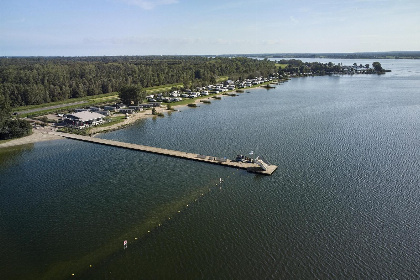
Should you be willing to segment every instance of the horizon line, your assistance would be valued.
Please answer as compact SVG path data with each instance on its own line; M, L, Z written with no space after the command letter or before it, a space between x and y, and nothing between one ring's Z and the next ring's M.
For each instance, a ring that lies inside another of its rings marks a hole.
M420 49L415 51L373 51L351 52L273 52L251 53L243 53L209 54L167 54L163 55L159 54L127 55L4 55L0 56L1 58L18 57L59 57L63 58L68 57L68 58L75 57L75 58L80 57L157 57L180 56L210 56L214 57L221 56L248 56L265 55L263 56L272 55L291 55L295 54L304 55L334 55L343 54L347 55L356 54L372 54L411 53L420 53Z

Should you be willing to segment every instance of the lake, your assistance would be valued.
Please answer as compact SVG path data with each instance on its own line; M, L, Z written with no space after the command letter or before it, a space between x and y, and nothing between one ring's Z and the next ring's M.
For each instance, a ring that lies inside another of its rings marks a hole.
M200 104L200 108L185 108L161 118L143 120L127 128L98 136L103 138L234 159L237 154L247 155L251 151L279 167L272 176L262 176L231 168L69 140L58 140L0 150L0 271L3 279L296 279L418 279L420 275L420 149L420 60L380 60L383 67L393 71L384 75L360 75L295 78L273 89L253 89L234 97L224 97L209 104ZM371 63L375 60L355 60L301 59L305 61L340 62L346 65ZM129 242L127 248L122 247L125 239Z

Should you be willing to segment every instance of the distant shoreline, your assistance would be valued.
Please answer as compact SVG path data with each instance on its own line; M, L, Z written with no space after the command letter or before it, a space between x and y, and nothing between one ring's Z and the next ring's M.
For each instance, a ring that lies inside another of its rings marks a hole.
M264 58L271 58L275 59L278 58L282 59L295 58L303 58L342 59L420 59L420 51L387 51L385 52L366 52L344 53L273 53L251 54L240 54L222 55L220 56L239 57Z

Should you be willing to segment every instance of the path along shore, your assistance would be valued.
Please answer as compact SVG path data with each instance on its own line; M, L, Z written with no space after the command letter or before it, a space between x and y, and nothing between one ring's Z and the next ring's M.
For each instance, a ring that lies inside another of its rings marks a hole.
M10 140L0 144L0 149L3 148L16 146L35 143L45 141L64 139L62 137L51 134L56 131L56 128L50 125L46 125L48 126L34 128L31 135L20 138ZM130 115L130 117L122 122L110 126L102 127L95 127L90 130L93 135L99 134L100 133L119 129L131 124L139 120L158 116L152 115L151 110L146 111L140 112ZM156 108L156 113L166 113L170 111L165 108L161 107L162 108ZM173 110L179 111L182 107L186 107L189 105L172 105ZM209 100L207 99L197 99L193 102L197 104L202 100ZM224 95L216 95L220 97Z

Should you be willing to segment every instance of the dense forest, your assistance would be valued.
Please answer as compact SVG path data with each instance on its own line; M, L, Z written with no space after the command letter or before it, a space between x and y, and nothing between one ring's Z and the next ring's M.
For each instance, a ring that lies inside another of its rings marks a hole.
M181 56L121 56L117 57L0 57L0 96L11 107L45 103L86 96L90 96L112 92L117 92L123 87L129 85L138 85L144 88L167 84L183 83L186 88L215 83L218 77L227 76L232 79L245 78L249 76L266 75L276 72L274 62L266 60L259 60L242 57L233 58L223 57Z

